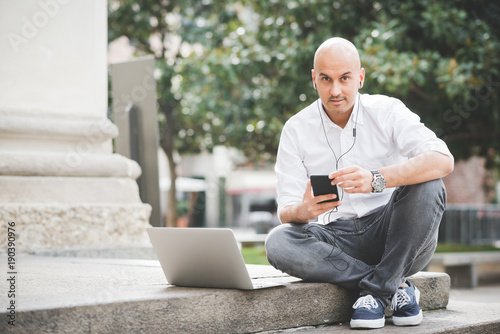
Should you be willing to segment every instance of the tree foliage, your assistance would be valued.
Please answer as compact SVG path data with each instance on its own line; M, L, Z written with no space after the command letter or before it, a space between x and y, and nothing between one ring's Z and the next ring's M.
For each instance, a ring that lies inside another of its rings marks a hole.
M108 38L110 42L124 35L136 49L138 54L153 54L157 60L155 76L158 82L157 89L161 138L160 143L166 154L169 162L171 185L169 194L167 224L174 227L177 216L175 181L177 177L176 170L175 152L197 152L202 146L211 149L213 144L207 145L207 134L215 134L217 130L206 126L213 117L207 110L197 109L196 115L191 112L190 106L201 102L204 96L184 96L183 91L190 91L184 87L184 75L199 75L199 68L194 74L190 67L190 59L206 53L206 50L214 50L218 48L231 28L235 15L231 2L223 3L206 0L110 0L108 14ZM199 77L197 85L203 84L203 77Z
M491 165L497 159L500 148L500 104L498 93L500 85L500 60L497 56L500 50L500 6L492 2L462 0L464 1L432 1L392 3L393 7L379 7L373 13L375 18L366 28L364 33L356 39L361 50L368 72L369 90L399 97L413 110L419 114L424 122L446 141L456 158L465 159L473 155L487 156Z

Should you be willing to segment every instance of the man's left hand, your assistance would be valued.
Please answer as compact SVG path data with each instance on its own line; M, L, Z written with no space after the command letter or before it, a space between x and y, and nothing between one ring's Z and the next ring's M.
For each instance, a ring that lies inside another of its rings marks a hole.
M373 189L371 184L373 180L373 174L368 170L355 165L354 165L339 170L330 174L329 177L334 179L333 183L343 188L345 192L350 193L371 193Z

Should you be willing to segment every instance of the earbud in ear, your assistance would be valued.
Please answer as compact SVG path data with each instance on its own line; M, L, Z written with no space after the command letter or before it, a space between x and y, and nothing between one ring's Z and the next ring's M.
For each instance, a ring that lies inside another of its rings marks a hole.
M359 86L359 88L362 88L362 81L360 81Z

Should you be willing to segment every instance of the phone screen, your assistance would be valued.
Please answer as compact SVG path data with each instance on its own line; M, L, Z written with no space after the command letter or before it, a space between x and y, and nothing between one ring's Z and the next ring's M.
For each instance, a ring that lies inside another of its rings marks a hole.
M328 175L311 175L310 178L314 196L329 194L335 194L338 196L334 199L328 200L320 202L318 203L332 202L340 200L338 194L338 189L336 185L332 185L331 182L332 180L328 178Z

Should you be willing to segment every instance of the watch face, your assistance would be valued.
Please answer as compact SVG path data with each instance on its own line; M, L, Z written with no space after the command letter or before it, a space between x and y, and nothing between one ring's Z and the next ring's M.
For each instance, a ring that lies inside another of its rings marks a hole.
M372 183L373 191L376 192L382 192L385 188L385 180L381 177L376 177L374 181Z

